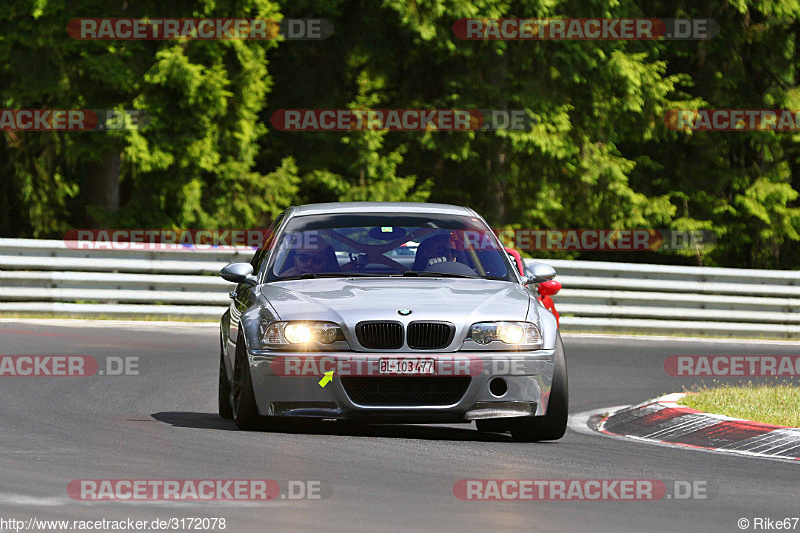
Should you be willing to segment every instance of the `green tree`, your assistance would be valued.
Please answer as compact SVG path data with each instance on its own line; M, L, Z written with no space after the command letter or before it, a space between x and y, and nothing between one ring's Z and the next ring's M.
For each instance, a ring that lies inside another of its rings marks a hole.
M266 53L277 41L200 41L86 41L70 39L65 29L70 19L91 14L95 17L163 17L163 2L138 0L119 5L95 0L68 1L19 0L0 6L0 93L5 108L42 108L137 109L150 116L150 124L138 131L67 133L22 132L7 137L3 149L14 177L4 185L10 198L22 199L20 216L29 222L23 225L34 236L56 236L66 228L96 224L107 226L203 227L263 225L294 200L297 190L296 165L288 155L267 171L256 171L257 139L267 131L259 118L272 82L267 70ZM172 17L245 17L280 18L276 5L268 0L200 0L170 3Z

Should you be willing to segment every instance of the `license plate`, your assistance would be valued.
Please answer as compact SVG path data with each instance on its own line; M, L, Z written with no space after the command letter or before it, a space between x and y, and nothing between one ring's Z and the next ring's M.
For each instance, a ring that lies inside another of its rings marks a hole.
M434 359L407 358L403 359L380 359L379 374L434 374Z

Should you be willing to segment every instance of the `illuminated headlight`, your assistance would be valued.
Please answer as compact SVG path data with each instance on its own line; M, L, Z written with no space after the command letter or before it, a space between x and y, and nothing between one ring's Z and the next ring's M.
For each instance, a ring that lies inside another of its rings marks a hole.
M331 344L338 340L345 340L341 329L337 324L329 322L273 322L262 325L262 342L266 345L286 345L290 344L299 345L311 343Z
M290 343L295 344L306 343L310 341L312 336L312 331L310 326L306 324L290 324L292 323L284 325L284 338Z
M499 341L511 345L541 345L542 341L540 333L536 325L529 322L485 322L473 324L470 328L467 339L479 344L486 345L495 341Z

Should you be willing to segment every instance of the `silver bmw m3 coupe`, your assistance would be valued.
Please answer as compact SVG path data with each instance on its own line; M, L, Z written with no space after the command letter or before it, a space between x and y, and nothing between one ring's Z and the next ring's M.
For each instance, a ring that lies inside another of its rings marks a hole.
M536 284L553 279L556 271L544 264L529 265L528 276L521 275L486 222L470 208L438 204L379 202L354 202L291 207L275 219L251 262L226 265L220 276L237 284L220 325L219 414L243 429L263 428L286 420L343 419L373 423L443 423L476 421L479 431L510 432L517 441L559 440L565 432L568 409L568 387L565 354L554 316L535 297Z

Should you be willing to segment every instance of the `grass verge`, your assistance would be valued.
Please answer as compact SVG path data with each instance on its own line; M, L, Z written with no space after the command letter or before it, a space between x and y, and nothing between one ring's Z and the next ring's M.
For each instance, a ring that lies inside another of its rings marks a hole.
M752 421L791 427L800 427L800 387L787 383L765 385L749 383L745 385L723 385L712 388L704 387L692 390L677 403L681 405L705 412L723 415Z

